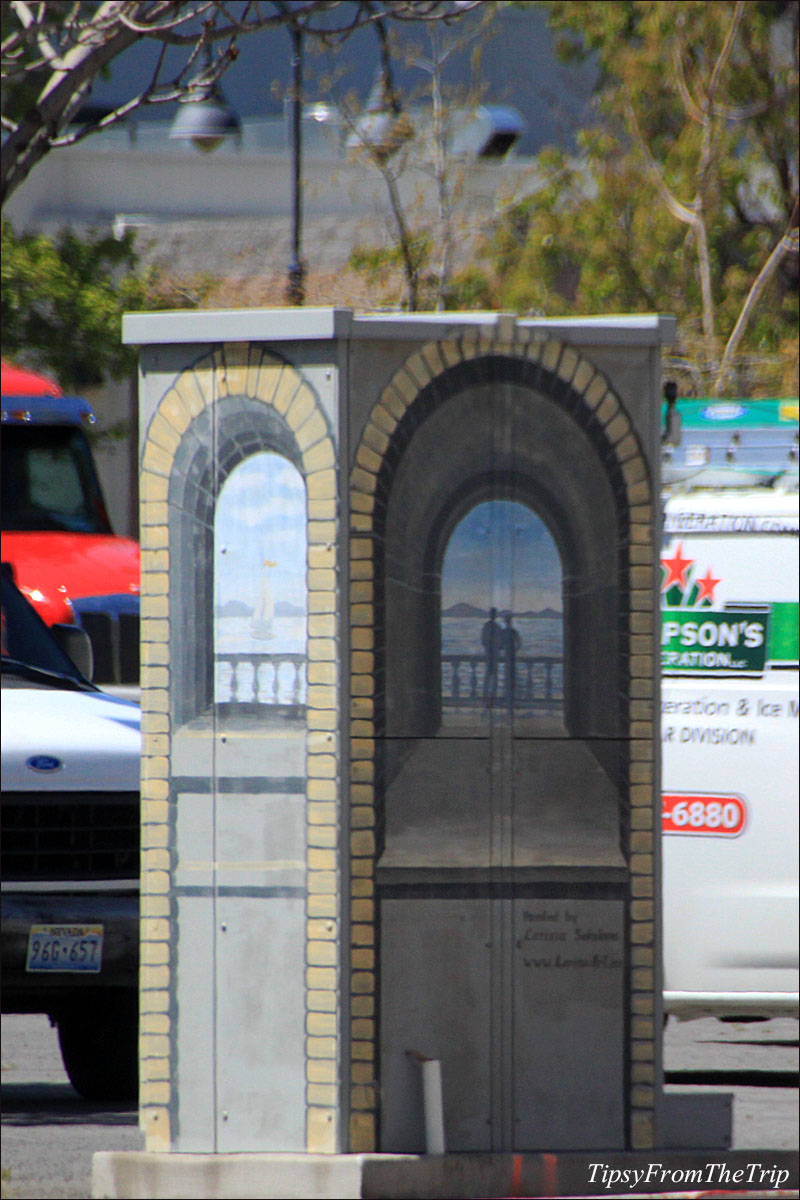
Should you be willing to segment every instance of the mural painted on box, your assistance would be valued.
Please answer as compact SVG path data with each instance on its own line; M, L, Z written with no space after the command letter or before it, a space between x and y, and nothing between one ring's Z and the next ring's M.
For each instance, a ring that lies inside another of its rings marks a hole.
M441 614L442 703L445 710L503 707L520 712L559 715L563 698L562 563L555 543L543 520L525 504L509 500L493 500L478 504L459 522L449 541L443 561Z
M306 500L304 479L292 463L277 453L267 451L253 455L240 464L225 481L218 500L215 517L214 602L215 702L265 705L304 705L306 696L305 674L307 613L306 590Z

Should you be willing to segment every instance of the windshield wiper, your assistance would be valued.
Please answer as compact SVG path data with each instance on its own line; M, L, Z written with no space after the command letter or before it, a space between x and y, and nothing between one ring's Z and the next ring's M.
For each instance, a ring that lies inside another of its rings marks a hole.
M49 684L64 689L81 691L90 690L98 690L94 685L80 678L52 670L39 667L3 655L2 660L2 672L16 675L31 681Z

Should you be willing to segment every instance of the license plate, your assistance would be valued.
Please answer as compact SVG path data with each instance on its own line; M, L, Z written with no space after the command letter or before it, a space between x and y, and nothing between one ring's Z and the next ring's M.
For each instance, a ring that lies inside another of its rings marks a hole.
M103 925L35 925L30 928L27 953L26 970L30 972L64 972L97 973L101 970L103 938Z

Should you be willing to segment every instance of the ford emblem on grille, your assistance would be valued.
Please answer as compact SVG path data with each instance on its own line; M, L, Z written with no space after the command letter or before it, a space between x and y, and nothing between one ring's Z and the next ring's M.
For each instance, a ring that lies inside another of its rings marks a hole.
M28 758L26 762L27 767L34 771L41 772L51 772L60 769L63 765L62 761L54 756L46 755L35 755Z

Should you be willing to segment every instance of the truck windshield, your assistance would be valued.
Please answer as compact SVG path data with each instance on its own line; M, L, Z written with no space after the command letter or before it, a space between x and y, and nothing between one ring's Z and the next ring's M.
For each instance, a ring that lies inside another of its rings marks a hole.
M84 684L84 680L71 661L58 644L48 628L14 584L7 569L3 563L1 586L2 674L11 673L20 665L71 679Z
M93 465L89 446L83 431L70 426L22 425L4 425L2 433L2 529L9 531L60 531L104 534L112 532Z

